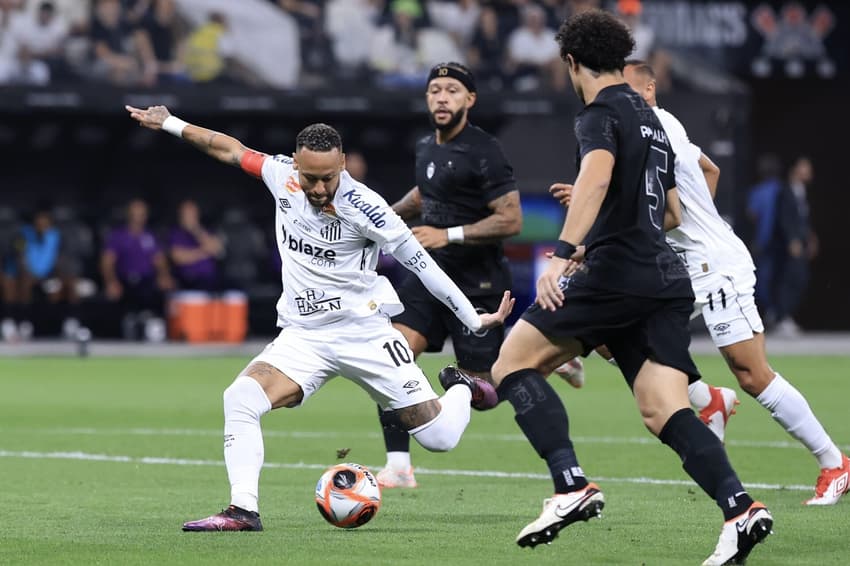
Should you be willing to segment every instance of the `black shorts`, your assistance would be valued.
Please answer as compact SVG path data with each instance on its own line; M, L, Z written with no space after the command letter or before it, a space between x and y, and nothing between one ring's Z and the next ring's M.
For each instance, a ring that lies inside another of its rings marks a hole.
M489 372L497 357L505 335L504 325L474 334L441 302L428 291L417 277L411 275L398 287L398 294L405 308L404 312L392 318L392 322L402 324L423 335L427 341L426 352L441 352L446 339L451 336L458 366L462 369L477 372ZM496 312L502 299L503 291L493 294L469 297L470 301L479 312Z
M632 296L571 285L565 291L565 304L554 312L545 310L534 304L520 317L549 337L578 339L582 343L585 356L599 345L607 345L630 387L646 359L674 368L687 374L691 383L698 380L700 375L688 351L690 343L689 318L693 310L693 298L662 299Z

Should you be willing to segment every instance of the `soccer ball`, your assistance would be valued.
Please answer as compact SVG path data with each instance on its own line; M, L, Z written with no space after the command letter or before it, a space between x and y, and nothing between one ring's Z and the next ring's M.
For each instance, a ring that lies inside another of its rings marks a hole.
M320 514L332 525L342 528L356 528L370 521L377 513L381 504L381 495L380 488L374 475L364 466L354 463L343 463L328 468L321 476L316 486L315 499Z

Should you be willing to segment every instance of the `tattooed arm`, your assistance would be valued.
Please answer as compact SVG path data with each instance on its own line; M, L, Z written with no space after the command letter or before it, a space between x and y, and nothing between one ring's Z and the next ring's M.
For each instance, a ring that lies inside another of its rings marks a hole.
M503 240L519 233L522 227L522 214L519 195L519 191L512 191L495 199L488 204L492 214L475 223L464 226L464 245L481 245Z
M243 156L248 149L238 140L230 136L188 123L182 130L182 139L214 158L230 165L239 167ZM126 110L130 113L130 117L136 120L140 125L153 130L162 130L165 122L171 115L166 106L157 106L149 107L145 110L125 105Z
M403 197L398 201L392 205L392 208L402 219L406 220L418 216L421 212L421 197L418 186L415 186Z

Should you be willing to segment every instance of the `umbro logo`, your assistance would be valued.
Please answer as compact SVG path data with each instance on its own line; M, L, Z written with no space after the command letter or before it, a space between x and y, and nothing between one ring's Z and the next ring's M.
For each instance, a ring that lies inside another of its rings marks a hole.
M835 494L838 495L843 493L848 490L848 479L850 479L850 475L846 472L836 479L833 484Z
M415 380L411 380L406 382L403 386L403 388L408 389L413 389L419 386L419 382Z
M279 204L281 211L284 211L284 209L290 209L291 205L288 199L283 198L279 198Z

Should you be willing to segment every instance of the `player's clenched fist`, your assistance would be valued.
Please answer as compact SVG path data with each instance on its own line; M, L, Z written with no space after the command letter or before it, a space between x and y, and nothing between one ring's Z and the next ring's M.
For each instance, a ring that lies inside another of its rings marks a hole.
M130 117L136 120L142 126L155 130L161 129L164 122L171 114L165 106L153 106L149 107L145 110L126 105L125 109L130 113Z

